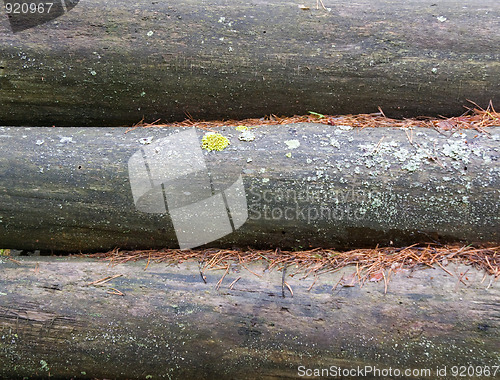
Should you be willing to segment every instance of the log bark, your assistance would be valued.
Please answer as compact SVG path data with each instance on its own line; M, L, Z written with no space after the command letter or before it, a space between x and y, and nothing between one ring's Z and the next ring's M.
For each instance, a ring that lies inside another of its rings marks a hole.
M110 126L129 125L143 118L150 122L159 118L168 121L184 119L187 112L194 117L208 119L258 117L269 114L285 115L304 114L309 111L336 114L376 112L378 105L390 116L460 115L469 98L485 107L490 99L498 107L500 83L500 5L497 0L440 1L430 4L415 0L399 3L382 0L365 0L354 2L323 1L329 10L315 8L315 2L305 3L311 9L301 10L296 3L272 1L215 0L210 2L190 0L174 5L163 2L97 0L92 2L74 2L67 12L52 21L15 33L11 31L8 17L3 19L0 37L0 123L4 125Z
M200 148L204 131L175 128L138 128L128 132L123 128L2 128L0 142L0 246L4 248L83 252L121 248L190 248L205 243L219 247L304 248L314 246L345 248L423 242L499 242L499 150L500 128L493 127L483 134L471 129L452 134L430 129L365 128L361 129L307 123L286 125L257 127L248 134L227 126L218 130L231 141L225 150L208 152ZM188 208L199 200L219 200L219 206L204 204L196 209ZM197 243L182 245L183 236ZM234 206L241 199L246 204ZM237 182L240 193L234 191Z
M150 264L145 271L145 261L109 266L104 263L78 258L20 258L19 264L2 257L0 285L0 377L5 378L49 378L178 379L264 379L302 378L299 372L313 369L340 370L389 370L430 370L410 377L419 378L437 378L437 369L447 368L447 378L451 378L452 366L465 366L471 370L498 367L500 332L498 301L500 294L498 284L474 269L463 266L448 266L451 276L438 268L399 273L391 277L386 295L383 283L367 283L362 287L342 287L331 290L347 272L301 278L297 275L284 277L293 291L293 298L288 290L282 296L282 273L266 271L263 263L251 263L248 268L261 278L234 264L217 290L216 286L225 270L205 271L207 283L202 282L197 263L186 263L178 265ZM87 286L92 282L114 275L122 275L100 286ZM368 378L386 377L366 372ZM110 293L121 291L123 296Z

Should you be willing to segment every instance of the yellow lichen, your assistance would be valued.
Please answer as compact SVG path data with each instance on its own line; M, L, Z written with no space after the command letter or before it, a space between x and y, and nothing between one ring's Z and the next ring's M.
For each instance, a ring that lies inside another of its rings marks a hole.
M208 151L214 151L212 150L221 151L226 148L229 144L229 140L225 137L219 133L215 132L207 132L202 139L202 148Z

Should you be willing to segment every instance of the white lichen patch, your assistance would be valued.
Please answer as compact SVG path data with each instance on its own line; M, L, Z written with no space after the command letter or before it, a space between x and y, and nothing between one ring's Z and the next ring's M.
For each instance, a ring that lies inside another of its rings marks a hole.
M334 147L335 148L340 148L340 143L337 139L333 138L331 138L330 141L330 145Z
M287 140L283 142L287 145L287 147L290 149L297 149L300 145L300 144L299 140L293 139L295 140Z
M465 140L461 139L462 140L454 141L449 143L445 143L442 148L443 155L458 161L459 160L466 164L470 162L469 158L472 151Z
M408 158L409 157L409 153L408 149L404 148L401 147L399 150L394 153L394 157L399 161L401 162L405 162Z
M62 136L58 136L60 139L59 143L76 143L72 140L74 139L71 137Z
M153 137L147 137L143 138L140 138L139 141L140 144L145 145L151 144L153 140Z
M238 138L240 141L244 141L249 142L254 141L256 137L254 133L248 130L244 130Z
M422 144L414 145L410 145L409 148L400 146L396 141L393 140L388 142L379 141L378 143L366 144L361 144L357 146L363 151L362 156L366 158L363 163L368 169L374 167L385 171L398 162L401 164L400 168L407 171L413 172L419 169L422 163L427 163L431 162L431 154L427 142L422 142Z
M420 168L420 164L418 161L414 160L410 160L410 161L403 165L402 168L403 169L411 172L415 171Z

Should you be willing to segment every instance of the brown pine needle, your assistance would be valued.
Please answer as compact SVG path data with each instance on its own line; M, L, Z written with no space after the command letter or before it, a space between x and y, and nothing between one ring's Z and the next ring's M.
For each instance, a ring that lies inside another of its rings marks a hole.
M382 269L382 273L381 271L384 281L384 294L387 294L388 283L387 279L383 270Z
M284 269L287 265L293 265L297 268L293 274L302 273L301 279L326 273L333 273L349 266L354 266L356 270L354 283L363 284L372 274L382 271L389 271L384 274L385 278L384 289L388 287L389 279L387 273L400 271L405 269L410 270L437 266L451 276L456 276L445 267L449 263L464 263L485 271L496 280L500 277L500 246L487 245L477 246L449 245L435 245L427 243L423 245L416 244L402 248L392 247L376 247L372 249L359 249L344 251L318 248L304 251L261 250L248 249L244 250L229 250L196 249L185 251L173 249L134 251L122 251L114 250L109 252L86 255L92 257L101 259L117 265L131 261L148 260L149 264L166 262L173 263L178 263L195 260L199 262L200 275L206 283L205 270L227 269L230 263L236 263L257 277L263 277L252 268L248 268L249 263L261 263L269 271L278 268ZM89 284L90 285L105 283L111 279L105 278ZM343 281L342 277L332 291ZM281 287L285 287L283 277Z
M85 285L86 286L99 286L116 278L123 276L123 274L116 274L118 275L108 276L103 278L92 282ZM127 259L126 261L128 261Z
M236 283L237 282L241 279L241 276L239 277L232 282L229 286L229 289L233 290L232 289L233 287Z
M228 264L225 272L221 278L216 285L216 290L220 290L219 289L221 285L223 280L229 271L230 265Z
M114 288L108 288L111 290L106 293L116 295L122 296L125 296L125 294L118 290Z
M227 126L244 126L253 128L264 125L277 125L310 122L332 125L345 125L357 128L378 127L396 127L401 128L418 127L433 128L439 131L449 129L453 132L462 129L475 129L482 133L489 133L486 128L500 125L500 114L496 112L491 101L485 110L473 102L468 100L474 107L463 106L467 111L459 117L439 118L420 118L396 119L388 117L379 106L379 112L370 114L324 115L320 118L315 114L287 116L280 117L272 115L261 118L252 118L240 120L216 120L212 121L196 120L190 115L183 122L161 123L159 119L147 124L143 119L125 131L126 133L137 128L162 127L179 127L184 128L193 127L212 132L216 128ZM413 141L410 135L409 142Z

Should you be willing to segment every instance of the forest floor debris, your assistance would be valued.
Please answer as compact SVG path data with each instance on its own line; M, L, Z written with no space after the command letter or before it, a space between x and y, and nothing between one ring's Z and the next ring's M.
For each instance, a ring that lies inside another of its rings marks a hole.
M115 249L108 252L91 254L86 256L103 260L112 265L125 263L130 261L147 260L146 269L150 262L176 264L188 261L197 261L200 266L200 275L210 270L226 270L231 263L238 264L258 276L244 265L257 261L265 262L267 270L283 270L287 268L290 276L300 275L302 279L312 275L316 276L325 273L338 271L349 266L356 268L351 277L341 279L337 285L348 286L362 285L366 282L377 282L383 280L386 287L391 274L406 270L412 271L437 266L463 283L464 273L454 274L445 267L450 263L463 263L484 271L496 280L500 277L500 246L442 245L431 244L421 245L416 244L408 247L378 247L371 249L357 249L345 251L319 248L301 251L262 250L250 249L243 250L227 249L195 249L187 250L173 249L151 250L137 250L131 251Z
M488 133L485 127L500 126L500 113L496 112L491 101L486 110L470 100L472 107L464 106L466 110L462 115L456 117L442 118L423 117L411 118L401 120L387 117L379 106L378 113L332 116L310 111L308 115L287 117L282 117L271 115L261 118L252 118L240 120L230 120L208 121L195 120L190 114L186 114L188 118L182 122L162 123L158 120L151 123L146 123L142 120L127 130L127 132L136 128L143 127L194 127L213 132L213 128L226 126L255 127L266 125L278 125L296 123L316 123L347 126L355 128L388 127L396 127L403 128L420 127L433 128L442 133L446 132L453 133L461 129L474 129L483 133Z

